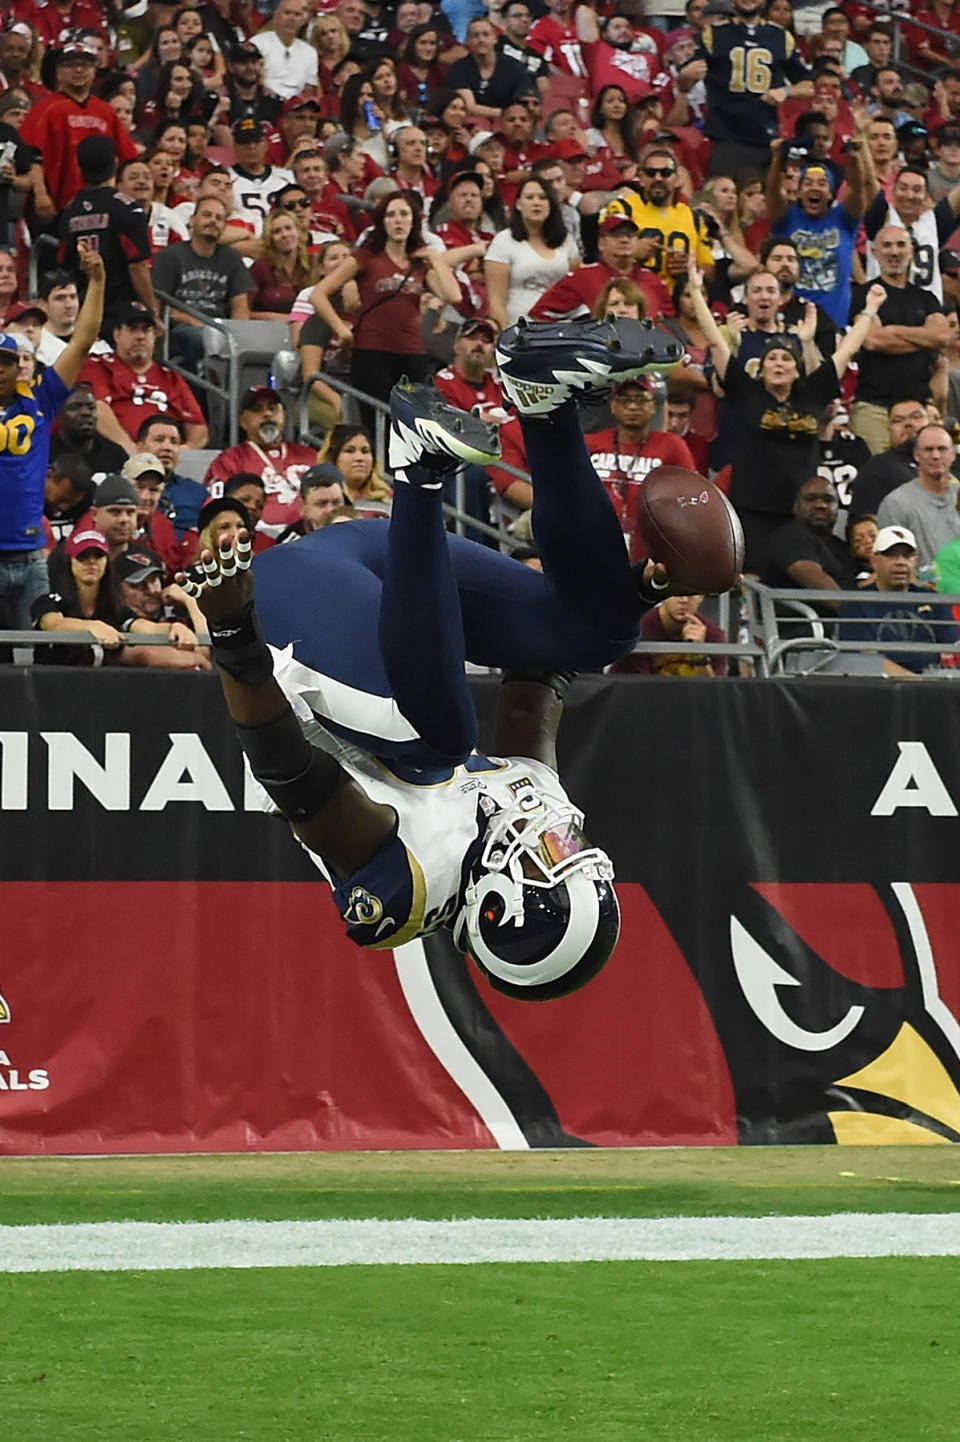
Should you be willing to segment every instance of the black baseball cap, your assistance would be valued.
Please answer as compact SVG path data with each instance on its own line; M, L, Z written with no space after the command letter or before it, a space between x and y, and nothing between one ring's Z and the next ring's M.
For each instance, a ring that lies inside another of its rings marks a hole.
M156 323L155 317L146 306L136 302L132 302L120 308L118 312L114 323L115 327L124 326L134 327L142 325L154 328Z
M208 501L200 508L197 518L197 526L198 532L202 532L216 516L224 512L231 511L239 515L245 528L252 534L253 530L248 511L245 505L234 496L221 496Z
M300 482L301 495L304 491L314 487L335 484L344 485L344 479L342 473L336 466L329 462L315 464L303 473Z
M265 131L256 116L244 116L232 126L231 134L235 144L260 143L265 137Z
M140 584L154 574L163 576L165 572L164 564L156 552L138 543L135 543L117 557L113 564L113 573L118 579L135 585Z
M105 476L97 488L94 498L94 505L98 507L112 505L128 505L135 508L139 505L139 495L135 485L119 473L112 473Z
M258 47L249 42L237 42L230 47L229 58L231 62L237 63L247 60L260 60L264 57Z

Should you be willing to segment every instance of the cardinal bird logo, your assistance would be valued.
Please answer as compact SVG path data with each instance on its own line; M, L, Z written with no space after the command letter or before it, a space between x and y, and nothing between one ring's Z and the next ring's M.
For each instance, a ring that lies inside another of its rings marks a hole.
M9 1023L11 1020L11 1014L10 1009L2 993L0 993L0 1023Z

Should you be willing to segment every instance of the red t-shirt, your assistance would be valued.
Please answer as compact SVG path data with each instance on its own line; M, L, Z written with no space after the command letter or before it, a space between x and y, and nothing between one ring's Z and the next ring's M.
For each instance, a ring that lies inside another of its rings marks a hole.
M356 349L377 350L393 354L421 355L425 352L420 329L420 299L425 289L426 265L423 260L412 260L408 269L399 269L385 252L375 253L364 246L355 249L353 257L359 268L356 280L360 295L361 307L355 328Z
M320 197L312 202L311 214L314 227L323 231L332 233L351 244L356 240L356 230L350 210L339 197L336 185L331 182L327 184Z
M93 0L73 0L65 12L61 10L50 0L36 0L31 8L33 12L19 15L33 25L44 48L59 48L60 43L72 32L82 29L94 29L107 38L104 13L104 7Z
M81 104L59 92L48 101L41 101L25 118L21 131L22 142L40 149L48 190L58 209L63 209L85 185L76 158L76 151L80 141L92 135L106 135L114 141L118 165L138 155L139 151L133 139L120 123L117 114L108 103L92 95Z
M551 154L551 145L532 141L522 148L511 145L499 134L504 147L503 171L508 172L518 170L529 171L536 160ZM505 206L510 210L515 202L520 182L500 179L498 185L501 197Z
M285 442L276 447L263 448L247 442L243 442L222 452L212 463L205 477L205 484L212 497L222 495L224 483L240 472L253 472L263 479L266 489L266 503L257 531L274 539L284 530L301 518L300 481L305 471L316 463L316 449L301 444Z
M187 384L176 372L155 362L143 372L138 373L115 354L91 357L84 364L78 381L90 385L96 398L108 404L123 429L134 439L144 419L154 415L161 415L184 424L205 424L203 414L195 397Z
M590 312L605 287L611 280L622 277L601 262L580 267L560 279L540 297L530 311L531 318L537 320L557 320L573 315L585 309ZM638 265L627 277L638 285L646 298L648 315L652 318L659 316L670 317L674 315L673 301L661 277Z
M684 649L673 654L659 653L632 653L622 658L610 668L613 672L631 674L687 675L696 674L695 660L710 659L714 676L728 675L728 657L717 655L698 657L694 646L685 642L678 642ZM658 608L654 608L642 618L640 635L641 641L666 642L676 639L665 631ZM706 628L705 642L719 644L726 642L727 637L720 627L705 617L700 617Z
M640 560L645 554L643 541L636 532L637 514L640 489L647 474L661 464L676 465L695 471L694 460L685 442L675 434L657 431L651 432L641 445L618 445L618 429L614 427L585 437L592 463L610 496L629 547L631 560Z

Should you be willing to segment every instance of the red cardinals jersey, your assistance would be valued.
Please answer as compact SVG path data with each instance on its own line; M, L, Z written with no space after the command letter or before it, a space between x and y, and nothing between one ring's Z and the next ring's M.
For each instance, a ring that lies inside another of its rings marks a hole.
M485 419L499 424L505 421L508 415L500 383L491 372L487 372L482 383L477 387L450 367L436 373L435 386L449 404L466 412L475 411Z
M305 471L316 463L316 449L299 444L285 442L273 447L262 447L249 442L243 442L224 451L212 463L205 478L205 483L212 497L221 496L225 482L240 472L253 472L263 479L266 489L266 505L258 527L259 531L274 539L301 518L300 481Z
M80 381L90 385L96 398L108 404L123 428L134 440L141 424L148 416L161 415L184 424L205 424L201 408L186 382L174 371L154 362L144 372L138 373L115 354L89 358L81 372Z
M62 210L85 185L76 158L76 151L80 141L92 135L107 135L114 143L119 164L140 154L130 134L121 125L117 114L109 104L93 95L81 104L58 92L48 100L40 102L26 117L21 128L21 139L40 150L48 190L58 209Z
M583 79L589 78L580 43L572 16L568 24L562 25L549 14L537 20L530 30L527 43L550 63L566 74Z
M592 92L595 96L605 85L617 84L624 90L629 100L650 94L660 77L660 84L669 84L669 76L664 75L660 55L655 42L645 36L634 42L644 48L625 50L619 49L602 40L583 44L583 53L590 75Z
M555 320L573 317L590 312L607 284L612 280L622 278L601 261L579 268L560 279L540 297L530 311L531 318L538 320ZM643 291L647 304L647 313L652 318L659 316L673 317L674 309L670 293L660 277L638 264L627 276Z
M82 29L92 29L107 37L104 15L104 7L93 0L73 0L64 11L49 0L35 0L29 8L33 13L20 13L17 17L27 20L36 30L44 49L57 49L70 33Z
M685 442L675 434L656 431L649 434L646 440L638 445L618 442L618 429L614 427L585 437L592 463L610 496L629 547L631 560L641 559L644 554L643 540L636 534L637 514L640 490L646 476L650 471L663 464L675 465L694 470L694 460Z

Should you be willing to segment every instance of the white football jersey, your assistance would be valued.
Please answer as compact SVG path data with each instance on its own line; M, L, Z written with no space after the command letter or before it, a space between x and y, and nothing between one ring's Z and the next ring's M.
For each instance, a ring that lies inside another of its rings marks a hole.
M260 176L253 176L241 167L233 167L230 171L236 208L242 217L253 224L255 235L261 234L266 216L272 208L271 198L286 186L295 183L292 172L283 168L268 166L264 174Z
M452 923L462 905L463 863L468 852L478 840L488 817L528 795L533 825L539 806L571 805L556 772L543 763L527 758L499 758L473 753L464 764L448 768L444 779L420 783L403 778L367 751L340 739L319 722L305 695L307 670L294 661L291 653L272 650L276 679L288 698L308 741L334 757L371 800L391 807L397 813L399 845L384 849L374 895L364 869L339 887L317 854L304 847L314 864L335 889L345 920L365 922L376 922L377 940L354 935L361 945L394 946ZM275 810L267 797L266 808Z

